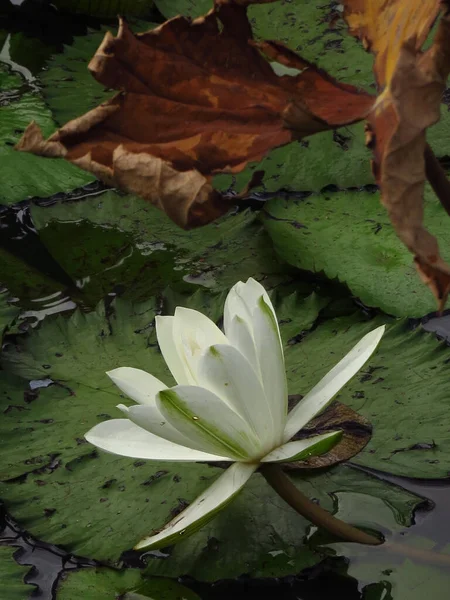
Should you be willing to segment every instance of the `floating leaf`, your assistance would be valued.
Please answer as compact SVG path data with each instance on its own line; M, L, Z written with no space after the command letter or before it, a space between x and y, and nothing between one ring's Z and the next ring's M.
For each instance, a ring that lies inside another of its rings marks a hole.
M122 365L146 369L167 383L171 381L157 347L153 326L155 303L134 306L117 299L106 316L100 305L96 312L85 314L76 312L67 320L60 317L44 321L40 328L17 341L18 347L5 349L3 367L24 376L24 382L3 373L2 426L3 451L0 493L12 515L37 537L65 546L70 552L103 560L117 561L122 552L168 520L173 512L181 509L211 483L222 471L216 467L198 464L174 464L136 461L98 452L83 441L83 435L94 424L116 415L116 406L121 400L118 390L105 375L106 370ZM236 500L207 527L176 546L170 558L150 558L149 571L159 575L176 576L188 573L200 579L214 580L236 576L245 572L255 576L282 575L296 572L321 560L320 554L303 546L303 538L309 527L308 522L282 502L260 475L256 473ZM329 494L338 490L356 491L381 498L394 507L400 528L411 524L411 511L419 500L414 496L356 471L338 466L325 473L316 473L307 477L293 475L295 483L311 497L318 498L325 509L334 510L333 498ZM314 322L323 304L313 297L303 303L299 297L290 322L281 323L282 334L290 336L295 322L300 331ZM314 351L310 362L307 353L289 363L289 378L296 380L300 366L316 375L322 364ZM56 384L35 391L33 400L26 393L26 379L52 378ZM303 342L286 346L287 357L303 346ZM280 315L287 313L293 302L285 299ZM73 519L73 506L77 506L77 519ZM335 363L344 351L334 353Z
M398 550L389 556L391 560L387 560L386 552L380 546L379 551L362 548L356 549L355 545L343 544L334 544L333 548L335 552L351 559L346 574L357 579L359 587L362 591L362 600L421 600L425 597L429 596L436 600L446 600L448 596L450 555L448 546L441 547L432 540L409 532L402 539L401 543L395 544ZM361 509L369 515L370 507L362 499ZM339 516L345 519L348 515L348 511L339 511Z
M33 196L45 197L61 191L67 191L83 185L94 178L74 166L60 160L40 161L37 157L27 154L19 154L13 151L13 146L19 139L25 128L31 120L37 121L47 135L53 131L54 127L50 114L38 92L30 90L20 77L9 72L0 64L1 109L0 118L0 153L2 184L0 192L0 204L12 204Z
M450 355L447 345L420 328L411 331L407 320L401 320L389 327L376 353L364 370L353 379L337 397L340 402L347 405L370 421L373 428L372 437L368 445L351 461L359 465L410 477L447 477L450 467L450 435L447 425L450 393L447 389L447 361ZM336 358L348 350L367 332L375 327L374 321L366 322L358 315L328 320L298 343L287 347L286 354L290 393L306 393L336 362ZM305 357L315 365L313 373L306 365ZM414 415L414 427L407 415Z
M12 305L9 301L9 294L7 290L0 293L0 343L3 335L7 330L11 324L13 324L15 320L19 313L19 307Z
M50 157L63 157L102 178L149 200L163 210L181 227L191 227L205 224L227 211L231 204L211 187L211 176L221 172L236 173L242 171L249 162L261 159L270 149L308 135L361 120L369 112L373 98L354 87L338 83L277 42L254 42L244 6L231 1L217 3L215 9L198 21L191 22L182 17L171 20L154 30L136 36L121 22L117 38L108 33L88 67L102 85L123 91L111 100L66 125L46 141L36 124L30 125L17 148ZM277 75L270 62L289 67L295 75ZM255 173L242 194L260 182L260 176Z
M110 600L119 597L123 600L201 600L196 594L184 586L172 580L163 578L143 578L139 569L128 569L121 571L117 571L103 567L93 568L66 572L59 581L57 592L57 600Z
M14 559L13 555L18 549L4 546L0 547L0 596L6 600L28 600L33 589L33 586L25 584L24 578L30 568L19 565Z
M167 219L163 213L140 198L130 196L122 197L111 191L102 195L75 202L66 202L43 208L32 206L31 214L41 240L53 257L78 285L84 301L94 307L105 294L118 290L134 300L143 300L175 283L187 293L200 287L218 291L227 290L237 281L251 276L264 280L266 286L271 287L289 280L291 269L279 261L274 254L270 239L255 214L249 211L226 217L201 229L188 232L184 231Z
M315 195L300 201L274 199L267 202L262 213L266 228L272 238L275 249L282 259L299 268L319 273L324 272L327 277L345 282L353 294L369 306L379 307L390 315L420 317L435 310L436 306L431 293L420 281L410 261L409 255L398 238L383 208L379 203L379 194L370 192L340 191ZM425 195L426 223L432 232L444 242L444 249L450 245L449 229L442 217L442 208L428 188Z
M93 16L106 18L111 17L115 17L119 14L126 16L141 16L148 15L152 8L153 4L153 0L53 0L53 4L59 9L65 10L72 13L89 15Z

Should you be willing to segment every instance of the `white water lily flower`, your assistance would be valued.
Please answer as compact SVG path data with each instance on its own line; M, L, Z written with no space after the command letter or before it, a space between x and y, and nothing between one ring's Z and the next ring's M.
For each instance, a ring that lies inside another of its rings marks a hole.
M330 403L338 391L357 373L374 351L384 332L383 326L367 334L288 414L288 395L283 350L277 319L271 302L264 288L252 278L245 283L238 282L227 295L224 311L224 333L206 316L194 310L177 307L174 317L156 316L157 338L164 358L178 385L170 388L150 374L138 369L123 367L107 373L116 385L137 404L129 407L118 405L127 418L110 420L94 426L85 436L89 442L106 451L123 456L160 461L233 461L232 465L197 499L158 533L137 543L137 549L167 546L198 529L231 501L262 463L294 461L325 453L338 442L342 432L338 431L290 442L293 436Z

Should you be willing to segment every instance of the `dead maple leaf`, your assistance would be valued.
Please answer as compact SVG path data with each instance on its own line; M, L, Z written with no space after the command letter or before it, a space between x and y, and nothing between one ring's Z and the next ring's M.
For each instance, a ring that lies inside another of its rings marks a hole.
M229 209L231 200L212 188L211 179L215 173L238 173L251 161L259 161L269 150L305 136L363 119L371 109L375 98L351 86L339 83L279 43L254 41L246 13L248 4L269 2L274 0L216 0L214 7L206 16L193 21L179 16L148 32L134 35L122 20L117 37L107 34L89 65L90 72L103 85L120 91L114 98L64 126L45 141L36 123L30 124L16 149L51 157L63 157L107 182L147 199L167 213L178 225L187 228L207 223ZM272 60L299 71L297 75L277 75L270 64ZM254 184L253 179L241 195Z
M344 16L353 34L361 39L366 47L375 53L374 71L381 92L369 116L367 141L374 154L373 170L392 223L399 237L413 254L415 263L421 277L430 287L439 302L439 311L445 304L450 288L450 268L441 257L436 239L423 227L423 198L425 182L427 177L445 208L450 213L450 187L443 171L426 142L426 129L439 120L441 99L450 70L450 20L448 3L436 0L344 0ZM424 53L421 48L442 6L443 12L432 46Z

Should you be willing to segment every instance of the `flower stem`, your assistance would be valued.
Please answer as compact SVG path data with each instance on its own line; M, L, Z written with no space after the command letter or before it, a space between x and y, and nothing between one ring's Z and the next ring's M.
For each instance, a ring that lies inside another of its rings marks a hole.
M268 464L260 466L260 472L275 491L295 510L314 524L324 529L343 540L372 546L384 544L382 548L385 551L440 566L450 566L450 555L437 552L430 550L411 547L394 542L383 543L381 539L366 533L338 519L314 503L299 490L294 485L285 474L280 466L275 464Z
M313 502L298 489L294 485L291 481L285 474L280 466L275 464L265 464L260 467L260 471L270 485L280 496L286 502L295 510L307 519L312 523L328 531L342 540L369 545L379 545L383 543L381 539L360 530L338 519L322 508Z

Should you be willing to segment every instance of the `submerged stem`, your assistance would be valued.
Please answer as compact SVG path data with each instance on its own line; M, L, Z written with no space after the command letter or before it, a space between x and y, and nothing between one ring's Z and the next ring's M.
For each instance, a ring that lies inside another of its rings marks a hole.
M260 466L260 472L275 491L295 510L314 524L324 529L343 540L372 546L384 544L383 550L403 556L441 566L450 566L450 554L444 554L430 550L412 547L394 542L383 543L381 539L366 533L338 519L314 503L299 490L294 485L285 474L280 466L276 464L266 464Z
M285 474L280 466L275 464L265 464L260 467L260 471L272 488L296 511L314 524L324 529L343 540L353 542L369 545L379 545L383 543L381 539L360 530L338 519L328 512L313 502L299 490L295 486Z

